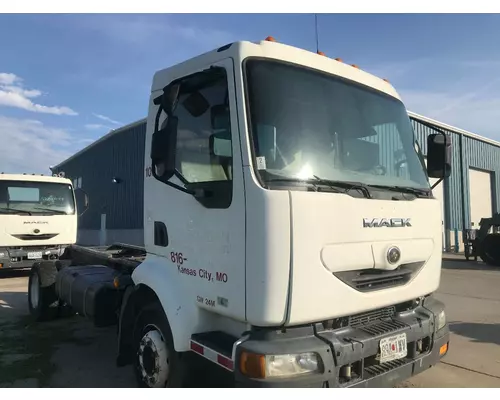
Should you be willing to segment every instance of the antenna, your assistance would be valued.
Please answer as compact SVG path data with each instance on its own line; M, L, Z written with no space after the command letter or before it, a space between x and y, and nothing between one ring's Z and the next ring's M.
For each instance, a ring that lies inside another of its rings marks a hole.
M316 51L319 52L319 42L318 27L318 23L317 14L314 14L315 18L315 29L316 47Z

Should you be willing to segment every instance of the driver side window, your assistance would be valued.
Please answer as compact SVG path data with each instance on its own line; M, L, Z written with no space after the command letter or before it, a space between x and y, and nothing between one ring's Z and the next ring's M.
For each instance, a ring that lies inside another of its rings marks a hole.
M232 181L232 148L227 78L219 72L215 79L207 79L200 83L199 77L194 77L183 82L181 92L178 100L178 104L173 114L178 118L176 153L176 169L180 174L187 184L195 184L226 181ZM224 155L214 150L221 147L220 140L215 142L220 146L214 146L214 137L223 138Z

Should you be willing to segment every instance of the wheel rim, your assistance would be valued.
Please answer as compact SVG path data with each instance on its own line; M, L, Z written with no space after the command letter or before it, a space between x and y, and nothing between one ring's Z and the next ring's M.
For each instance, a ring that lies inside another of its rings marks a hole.
M140 342L137 354L138 360L138 369L143 381L150 387L164 387L169 375L169 355L168 348L161 332L156 326L148 326Z
M30 298L31 304L34 309L38 308L39 302L39 295L40 291L39 286L39 278L37 273L34 273L32 277L32 278L30 286Z

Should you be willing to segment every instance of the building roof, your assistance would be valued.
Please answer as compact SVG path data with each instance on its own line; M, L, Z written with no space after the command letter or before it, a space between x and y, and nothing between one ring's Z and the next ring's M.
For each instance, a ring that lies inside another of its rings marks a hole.
M484 137L460 128L455 127L439 121L418 114L410 111L408 111L408 115L412 118L426 122L436 126L440 128L455 132L472 138L481 141L491 144L495 146L500 147L500 142L490 139Z
M117 134L127 130L134 127L138 126L146 122L146 117L137 121L116 129L112 130L97 140L79 151L65 160L54 166L50 168L52 171L57 170L65 164L72 160L76 158L80 155L88 151L93 147L98 144L108 139Z

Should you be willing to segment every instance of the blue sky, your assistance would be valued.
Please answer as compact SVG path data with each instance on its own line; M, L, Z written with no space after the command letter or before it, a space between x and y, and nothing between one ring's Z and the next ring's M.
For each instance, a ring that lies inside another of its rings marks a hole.
M307 14L194 15L186 14L164 15L89 15L0 15L0 35L3 45L0 52L0 139L3 143L3 155L0 159L0 172L48 172L48 165L54 165L112 129L146 116L150 83L155 71L232 41L241 40L260 40L271 34L280 42L315 51L314 15ZM500 15L392 15L320 14L318 18L321 50L331 57L340 57L346 62L358 64L363 69L389 79L400 93L408 109L413 111L500 141L500 47L494 44L500 39Z

